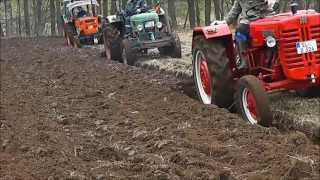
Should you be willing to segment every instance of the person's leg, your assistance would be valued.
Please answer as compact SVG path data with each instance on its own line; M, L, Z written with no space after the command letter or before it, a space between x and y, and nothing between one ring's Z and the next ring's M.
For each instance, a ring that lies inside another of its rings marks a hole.
M247 62L246 64L247 57L245 53L247 51L249 42L250 30L250 26L251 25L247 24L240 23L236 30L236 34L235 39L236 37L236 43L238 51L240 57L240 61L238 64L238 69L247 68Z

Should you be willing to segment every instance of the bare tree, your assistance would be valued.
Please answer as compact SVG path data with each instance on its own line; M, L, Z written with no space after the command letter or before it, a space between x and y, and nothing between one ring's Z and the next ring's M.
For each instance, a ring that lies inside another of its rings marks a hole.
M58 35L62 35L63 29L63 23L62 18L60 5L60 1L58 0L55 1L56 17L56 21L57 25Z
M205 0L205 25L210 25L211 19L211 0Z
M103 0L103 16L106 16L104 17L108 16L108 5L109 1L107 0Z
M24 15L25 27L25 31L27 36L30 36L30 26L29 11L29 0L24 0Z
M55 4L55 0L50 0L50 12L51 28L51 35L55 36L56 34L56 13L55 15L56 11Z
M6 2L8 2L8 7L10 18L10 27L9 25L10 29L9 27L9 33L12 34L13 34L13 23L14 21L13 14L12 1L11 0Z
M176 8L175 1L171 0L168 0L168 13L170 17L172 22L173 28L176 28L177 26L176 12Z
M199 0L195 0L196 14L196 18L197 26L200 26L201 24L200 9L199 4Z
M320 11L320 1L318 0L317 0L313 3L315 3L315 8L319 13Z
M221 9L222 3L221 5L221 0L214 0L214 3L215 17L216 20L220 20L224 17L221 17Z
M117 11L117 0L111 0L111 14L115 14Z
M188 7L189 17L190 27L193 28L196 26L196 25L195 20L196 22L195 15L196 17L195 8L195 1L193 0L188 0Z
M0 37L3 37L4 35L1 22L0 23Z
M17 21L17 31L19 36L21 36L22 32L21 27L21 13L20 0L17 0L17 19L16 17Z

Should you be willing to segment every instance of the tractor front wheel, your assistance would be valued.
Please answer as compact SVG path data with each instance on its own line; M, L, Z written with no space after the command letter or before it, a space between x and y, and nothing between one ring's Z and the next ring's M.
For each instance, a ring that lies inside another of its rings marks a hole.
M239 79L238 86L239 84L238 89L236 93L236 102L238 110L238 111L243 118L247 121L252 124L258 124L267 127L271 125L272 121L272 114L270 110L270 106L269 99L265 90L262 84L259 79L258 79L254 76L250 75L246 75Z
M128 39L124 39L122 42L122 47L121 45L122 53L122 63L133 66L137 60L137 51L133 49L129 40Z

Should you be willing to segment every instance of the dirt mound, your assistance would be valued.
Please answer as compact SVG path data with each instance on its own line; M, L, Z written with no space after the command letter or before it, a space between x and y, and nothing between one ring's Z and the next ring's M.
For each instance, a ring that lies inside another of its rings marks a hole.
M53 179L58 178L81 179L234 179L242 179L319 178L320 148L309 141L304 134L297 132L281 133L275 128L266 129L262 127L249 125L235 115L213 106L208 108L181 92L180 82L172 76L165 76L155 72L106 61L99 56L98 49L78 49L66 48L59 38L42 38L40 39L15 39L3 40L1 45L0 138L0 179Z

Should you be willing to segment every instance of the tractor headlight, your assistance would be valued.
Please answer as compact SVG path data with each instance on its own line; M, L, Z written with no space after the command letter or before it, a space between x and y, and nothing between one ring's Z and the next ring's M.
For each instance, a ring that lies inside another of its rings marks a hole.
M273 36L270 36L266 37L265 41L266 39L266 43L267 47L271 48L275 47L277 43L275 38Z
M139 24L137 27L138 32L139 31L142 31L143 29L143 25Z
M162 28L163 24L161 22L157 22L157 28L160 28L158 29Z

